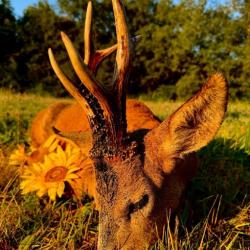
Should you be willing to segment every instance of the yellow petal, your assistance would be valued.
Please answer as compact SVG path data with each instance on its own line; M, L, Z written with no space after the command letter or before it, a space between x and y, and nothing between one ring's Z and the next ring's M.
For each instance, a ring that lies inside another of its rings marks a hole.
M37 186L33 185L28 185L30 186L25 186L22 190L23 195L25 193L27 193L32 192L38 190L39 188Z
M69 144L66 145L66 150L65 151L67 155L70 155L71 151L71 145Z
M58 197L61 197L64 191L65 186L64 182L62 182L58 184L57 193Z
M55 140L56 139L56 135L54 134L48 138L43 145L43 147L49 148L51 145Z
M72 174L68 174L66 177L66 180L75 179L79 178L79 176L75 174L71 173Z
M33 175L29 174L26 173L26 169L25 172L22 176L19 176L23 179L26 179L31 180L35 178Z
M51 145L49 148L49 152L53 152L56 151L56 150L59 145L59 140L56 139Z
M48 190L48 194L51 200L54 201L55 201L56 198L57 188L53 187L54 188L49 188Z
M67 161L68 164L77 163L81 160L80 159L81 155L77 153L78 154L73 154L70 156L69 157Z
M35 173L35 174L39 174L40 173L42 169L42 165L38 163L34 163L33 165L32 163L32 171L36 172Z
M29 190L23 189L21 193L22 194L24 195L30 192Z
M72 167L74 168L70 168L67 173L69 174L77 171L81 169L80 167Z
M25 180L20 183L20 188L23 189L25 188L25 186L32 184L32 181L30 180Z
M49 154L48 156L47 154L44 158L44 165L43 163L44 169L48 169L54 165L54 162L51 156L53 156L53 154Z
M65 153L60 146L57 148L58 157L59 156L62 161L63 164L61 165L66 165L67 159L66 158L66 154Z
M37 197L42 197L47 191L47 189L46 188L42 188L40 189L35 193L39 196Z

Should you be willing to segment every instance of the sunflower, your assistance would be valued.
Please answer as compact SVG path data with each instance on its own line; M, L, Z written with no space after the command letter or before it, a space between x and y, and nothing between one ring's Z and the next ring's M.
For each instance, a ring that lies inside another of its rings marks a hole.
M71 184L73 180L79 178L76 172L80 170L80 164L82 160L82 155L80 149L70 144L66 144L65 150L63 150L61 146L57 146L55 152L50 153L44 156L44 161L42 162L33 163L30 167L26 168L23 175L20 177L23 179L20 185L23 194L31 192L36 192L39 197L43 196L47 193L50 199L53 201L56 199L56 196L61 197L64 192L66 182Z
M13 151L9 158L9 165L13 165L18 166L16 165L22 166L26 163L28 156L26 155L25 148L23 145L18 145L16 150Z

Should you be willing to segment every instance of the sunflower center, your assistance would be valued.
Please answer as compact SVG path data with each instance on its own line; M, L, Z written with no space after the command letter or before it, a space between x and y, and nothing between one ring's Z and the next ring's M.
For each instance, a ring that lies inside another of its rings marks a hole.
M58 166L54 167L47 172L45 176L45 181L48 182L55 182L64 180L66 176L68 169L66 167L62 166Z

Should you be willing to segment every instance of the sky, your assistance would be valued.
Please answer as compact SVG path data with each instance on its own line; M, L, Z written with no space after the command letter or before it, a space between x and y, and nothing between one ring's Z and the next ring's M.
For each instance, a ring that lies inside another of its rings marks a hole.
M11 4L12 8L13 7L15 15L18 16L22 16L23 12L23 10L29 6L30 5L35 4L39 1L37 0L10 0ZM208 0L209 4L215 5L218 4L222 4L226 2L229 2L229 0ZM54 6L56 6L56 0L48 0L48 2ZM177 2L178 2L178 0L174 0Z
M13 7L15 15L18 16L22 16L24 9L31 5L37 4L38 0L10 0L11 6ZM48 0L49 3L55 6L56 4L56 0Z

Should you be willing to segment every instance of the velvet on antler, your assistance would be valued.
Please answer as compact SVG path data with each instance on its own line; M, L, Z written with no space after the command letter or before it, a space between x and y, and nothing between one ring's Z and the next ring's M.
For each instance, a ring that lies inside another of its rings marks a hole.
M123 141L126 136L126 88L128 80L131 57L131 41L127 27L123 6L120 0L112 0L115 21L117 40L117 44L107 49L95 51L91 37L92 9L92 2L89 1L86 16L84 39L85 41L85 55L83 60L77 51L69 38L65 33L61 32L61 36L69 56L72 65L81 83L75 83L69 80L58 65L51 49L49 49L49 56L52 67L58 77L66 89L82 106L88 117L93 137L93 145L92 156L97 157L115 156L123 146ZM102 84L96 78L97 69L101 62L116 50L116 66L114 74L114 80L108 84Z

